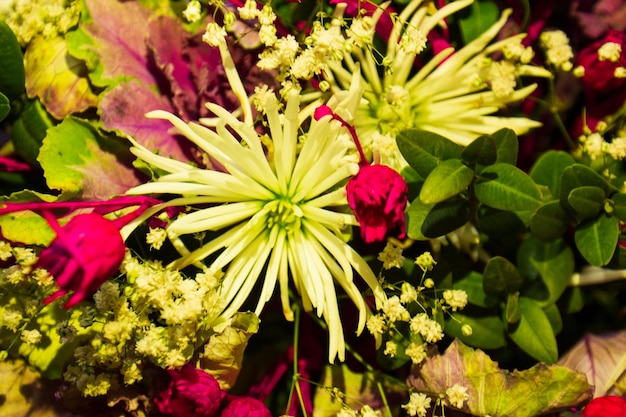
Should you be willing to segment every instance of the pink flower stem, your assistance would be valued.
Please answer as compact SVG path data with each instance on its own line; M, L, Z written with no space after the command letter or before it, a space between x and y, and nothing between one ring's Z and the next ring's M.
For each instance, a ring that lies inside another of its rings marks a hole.
M160 201L153 198L141 196L120 196L107 201L75 201L53 202L34 202L14 203L8 202L4 203L4 207L0 207L0 215L27 210L36 211L41 211L42 215L48 222L53 229L58 233L53 224L49 219L53 217L48 210L61 209L68 209L71 211L83 208L93 208L97 210L104 207L103 213L107 213L131 206L139 206L136 210L112 221L119 229L136 218L151 205L158 204Z
M332 111L328 105L322 105L316 109L314 117L317 120L326 115L330 115L332 119L340 122L349 132L354 142L358 152L360 156L359 166L363 167L369 164L365 155L362 147L358 138L355 127L347 122L340 116Z

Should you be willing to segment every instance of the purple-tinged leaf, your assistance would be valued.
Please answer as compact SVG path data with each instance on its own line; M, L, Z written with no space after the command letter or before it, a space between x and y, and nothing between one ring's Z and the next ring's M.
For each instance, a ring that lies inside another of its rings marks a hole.
M171 100L179 115L185 120L196 120L199 107L197 89L193 82L190 67L204 61L189 61L183 54L183 49L190 36L177 19L167 16L160 16L150 22L148 27L149 34L147 40L148 47L153 51L156 64L169 81L172 96ZM217 58L219 63L219 54Z
M423 364L415 367L407 382L411 386L422 392L444 393L449 388L457 384L467 389L468 400L464 402L461 411L474 415L498 417L532 417L557 412L561 410L582 405L592 397L592 388L587 381L585 375L562 366L538 364L527 370L510 372L499 368L497 363L491 360L488 355L480 350L474 350L456 339L443 354L431 355Z
M156 81L150 67L150 59L145 41L147 31L149 12L137 1L118 1L84 0L89 13L89 21L81 23L81 29L93 39L92 47L98 56L102 69L98 79L91 78L96 85L103 86L112 84L115 80L122 79L134 78L148 85L153 85Z
M102 98L99 106L103 125L107 129L116 131L123 135L131 136L144 146L164 156L168 156L185 162L190 159L186 154L185 147L190 145L188 141L182 142L171 132L172 126L169 121L158 119L149 119L144 115L151 110L164 110L170 112L175 112L168 99L135 81L130 81L119 84L105 94Z
M624 386L626 379L626 331L597 335L587 334L567 353L556 363L584 373L595 388L593 397L599 397L607 395L622 395L626 393Z

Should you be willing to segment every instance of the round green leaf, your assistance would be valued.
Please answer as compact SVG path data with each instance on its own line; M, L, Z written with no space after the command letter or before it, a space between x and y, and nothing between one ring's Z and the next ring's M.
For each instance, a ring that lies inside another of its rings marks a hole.
M611 198L613 205L613 215L623 222L626 222L626 193L615 193Z
M457 196L437 204L431 208L425 218L421 228L422 234L429 238L434 238L442 236L454 231L465 224L470 219L470 210L467 200Z
M489 135L482 135L468 145L463 151L461 155L461 158L468 163L486 166L494 164L497 158L497 147L495 139Z
M558 151L550 150L540 156L531 169L529 174L532 179L538 184L547 186L551 191L553 196L559 196L561 184L561 179L564 169L576 163L575 162L574 158L568 153L564 151Z
M11 106L9 100L5 95L0 92L0 122L9 114Z
M571 276L574 272L575 265L574 254L571 248L563 239L559 239L552 242L545 242L532 237L523 242L518 252L517 258L517 262L521 271L530 279L540 278L543 286L539 287L530 295L528 291L525 294L538 302L541 307L546 307L557 302L567 287L569 283Z
M435 204L443 201L465 190L472 181L474 177L473 171L465 165L458 159L450 159L442 162L431 171L420 191L420 200L425 204Z
M419 197L416 197L411 203L408 208L406 213L407 231L408 237L415 240L427 240L430 239L422 234L422 226L433 205L427 205L422 203Z
M0 21L0 92L4 93L9 99L16 99L24 92L25 86L25 75L22 52L16 37L5 21Z
M539 305L529 298L524 297L520 297L519 302L519 306L521 313L521 319L515 328L508 333L513 342L532 357L547 364L553 364L558 358L558 350L556 340L552 326L546 314Z
M521 318L521 310L519 306L519 296L520 296L519 292L514 292L516 293L508 294L504 312L504 316L505 322L511 324L519 322Z
M447 334L460 340L467 345L483 349L497 349L506 346L506 342L504 326L501 320L496 315L476 316L472 316L459 313L454 313L454 319L450 319L446 320L444 329ZM471 325L472 330L472 334L468 336L464 335L461 328L465 324Z
M30 100L25 103L24 109L13 126L13 142L17 153L27 162L34 167L39 165L37 159L41 145L49 127L53 126L53 120L47 113L40 102L37 100Z
M517 267L505 258L500 256L496 256L491 258L485 267L483 274L483 287L486 294L493 295L511 294L519 290L523 282L523 279Z
M568 200L571 191L576 188L587 186L594 186L603 190L606 196L617 190L613 187L598 173L587 166L578 163L567 167L563 171L561 181L561 186L559 192L559 199L565 211L571 214L575 214L576 212L575 208L571 206Z
M480 174L479 180L476 182L475 189L476 196L480 202L488 206L498 209L512 211L519 211L534 210L540 206L542 201L541 193L538 187L528 175L513 165L502 163L498 163L484 169Z
M444 137L434 133L427 131L415 129L409 129L401 131L397 136L396 139L399 150L408 163L422 178L426 178L429 174L441 161L453 158L457 158L461 155L463 148L455 143Z
M618 219L614 217L610 217L603 214L596 219L588 220L580 225L576 230L574 235L576 246L582 255L591 265L598 266L604 266L610 261L616 248L620 232L619 229Z
M529 223L530 229L534 236L543 241L551 241L563 236L567 229L569 220L569 216L563 209L559 201L551 201L543 205L536 210L531 217Z
M503 128L491 134L495 141L497 148L497 156L496 163L504 163L516 166L519 149L519 142L514 130L507 128Z
M571 191L568 197L568 202L573 208L581 219L585 219L594 217L600 213L603 209L606 195L603 189L595 186L583 186L575 188Z
M484 291L482 274L475 271L469 271L466 276L453 283L453 288L465 291L468 298L468 303L485 308L494 307L498 302L497 298L489 295Z

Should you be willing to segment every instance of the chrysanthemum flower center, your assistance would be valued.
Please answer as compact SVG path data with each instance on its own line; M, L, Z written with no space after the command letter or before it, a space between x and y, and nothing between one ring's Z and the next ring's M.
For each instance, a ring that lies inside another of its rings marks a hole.
M269 229L276 227L283 229L289 233L291 233L295 230L300 228L301 224L301 219L304 215L302 210L298 205L293 203L289 198L281 198L280 199L272 200L265 204L265 208L268 212L267 217L267 225Z

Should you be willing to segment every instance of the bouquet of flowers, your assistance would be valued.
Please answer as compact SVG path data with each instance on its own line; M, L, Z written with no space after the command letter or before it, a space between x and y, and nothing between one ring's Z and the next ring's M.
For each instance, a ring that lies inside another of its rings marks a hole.
M626 2L618 0L531 1L525 0L245 0L17 0L0 2L0 378L0 416L172 416L176 417L355 416L626 416L626 231Z

